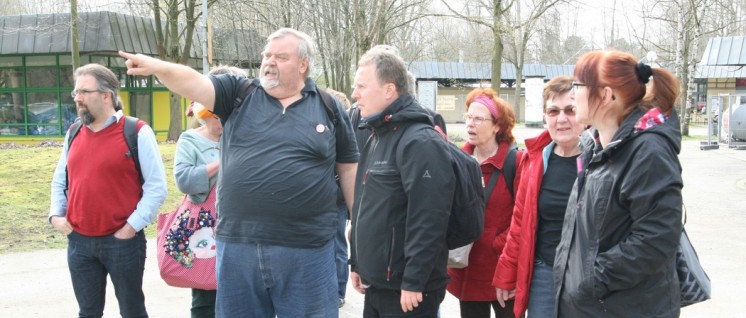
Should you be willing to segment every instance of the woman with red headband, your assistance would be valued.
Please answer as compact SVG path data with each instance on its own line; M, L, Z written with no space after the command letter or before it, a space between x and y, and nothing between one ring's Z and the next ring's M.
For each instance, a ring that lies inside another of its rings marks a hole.
M515 116L510 105L498 97L494 90L487 88L478 88L467 94L466 102L467 112L464 116L468 135L468 140L462 149L476 158L481 167L484 185L488 185L494 170L499 170L501 176L497 179L493 190L487 199L483 235L474 243L469 255L468 266L462 269L449 268L448 272L451 277L447 290L459 299L461 316L465 318L490 317L490 306L494 311L497 318L513 317L513 304L510 300L505 308L501 307L497 301L495 290L491 283L498 259L506 242L514 204L514 195L509 188L502 171L508 153L515 141L512 132L515 122ZM515 171L507 174L515 176L512 187L517 188L520 177L522 151L517 151L515 161L517 166Z

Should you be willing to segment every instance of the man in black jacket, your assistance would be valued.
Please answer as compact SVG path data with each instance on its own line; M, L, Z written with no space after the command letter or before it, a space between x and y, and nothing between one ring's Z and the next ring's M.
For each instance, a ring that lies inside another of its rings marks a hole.
M446 142L433 128L432 119L409 92L409 84L406 67L400 57L385 50L371 49L359 61L352 98L357 100L361 116L372 131L371 139L363 146L356 182L351 237L351 280L355 289L365 294L364 317L435 317L440 303L444 298L448 277L446 269L448 251L445 240L455 181Z

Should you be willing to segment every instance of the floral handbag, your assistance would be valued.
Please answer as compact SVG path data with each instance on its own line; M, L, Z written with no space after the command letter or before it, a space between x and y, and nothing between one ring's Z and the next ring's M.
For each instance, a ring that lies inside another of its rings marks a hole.
M171 286L209 290L215 290L217 286L216 281L216 260L215 227L217 222L215 207L215 186L209 193L205 202L199 203L191 202L186 195L176 210L171 212L159 215L157 222L157 256L160 274L166 283Z

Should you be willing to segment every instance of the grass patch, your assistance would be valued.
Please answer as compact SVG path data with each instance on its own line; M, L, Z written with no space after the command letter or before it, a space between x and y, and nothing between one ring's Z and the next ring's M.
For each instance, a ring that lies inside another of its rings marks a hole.
M48 220L51 181L53 172L61 152L62 146L52 146L48 147L36 147L0 149L0 181L0 215L0 254L50 248L61 248L66 246L67 239L49 225ZM176 144L172 143L163 143L159 145L164 163L167 183L169 191L166 200L160 209L160 213L168 212L174 209L180 202L183 196L175 186L173 175L173 160ZM149 238L155 238L155 224L146 227L146 233Z

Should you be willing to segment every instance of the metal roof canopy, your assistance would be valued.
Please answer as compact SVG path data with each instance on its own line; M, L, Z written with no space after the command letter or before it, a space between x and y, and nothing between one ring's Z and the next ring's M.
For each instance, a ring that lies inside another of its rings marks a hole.
M105 11L100 12L82 12L78 14L79 49L81 54L100 53L115 53L120 50L151 55L158 55L154 19L140 17ZM55 54L71 53L70 13L60 13L58 14L42 14L11 16L0 16L0 55ZM214 58L221 61L245 61L258 65L261 61L262 38L253 30L226 30L214 29L215 51ZM201 59L201 32L195 30L191 49L189 53L191 59Z
M708 65L727 66L746 66L746 36L733 36L731 37L717 37L710 39L700 62L700 64Z
M491 80L491 63L475 63L443 62L417 61L408 63L408 68L417 79L453 79L469 81ZM574 65L555 65L533 64L525 64L522 73L524 78L527 76L544 76L545 79L550 79L557 76L572 76L574 69ZM509 63L503 63L501 66L501 81L515 81L516 77L516 69L514 65Z
M715 78L746 78L746 69L742 66L724 66L702 65L701 64L696 67L695 71L694 78L700 79Z

